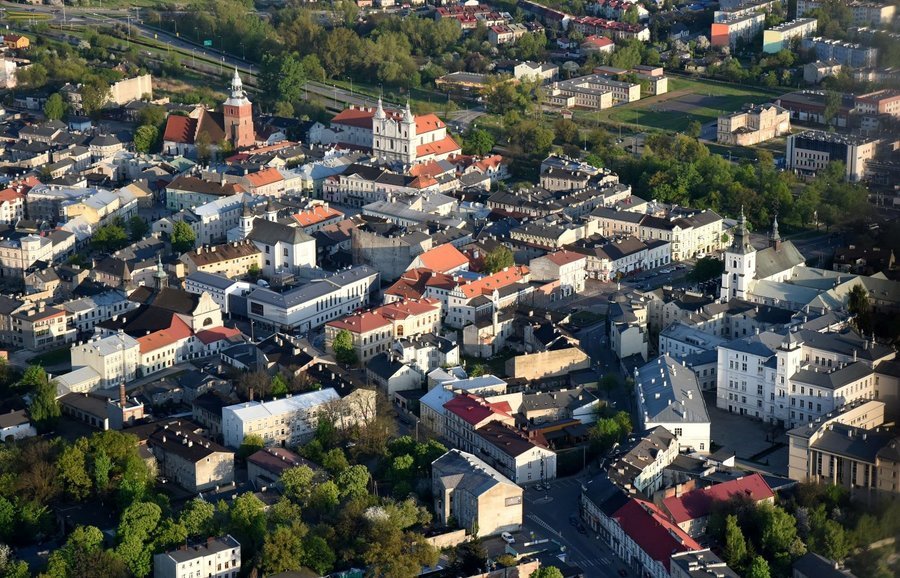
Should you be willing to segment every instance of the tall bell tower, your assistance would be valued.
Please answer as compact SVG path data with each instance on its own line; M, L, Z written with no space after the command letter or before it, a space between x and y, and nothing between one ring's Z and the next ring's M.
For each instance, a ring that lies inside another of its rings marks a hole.
M235 148L251 147L255 142L255 135L252 116L252 104L247 97L242 85L242 81L236 68L232 79L230 96L223 104L224 127L227 139L231 141Z
M747 299L750 283L754 280L756 273L756 265L755 261L756 251L750 243L750 236L748 231L746 218L742 207L740 216L734 231L734 239L732 245L725 251L725 268L722 278L720 297L724 302L734 298L741 299Z

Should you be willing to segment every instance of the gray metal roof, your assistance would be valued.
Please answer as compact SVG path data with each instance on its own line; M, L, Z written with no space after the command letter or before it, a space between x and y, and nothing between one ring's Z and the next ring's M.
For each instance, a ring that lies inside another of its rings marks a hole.
M648 424L657 423L705 423L711 421L694 372L667 355L663 355L638 369L635 381L640 393L640 411L644 412L644 422Z
M873 374L873 370L869 366L862 362L855 362L845 366L831 367L829 372L824 369L820 370L816 368L810 369L799 369L791 378L790 380L830 389L838 389L865 377Z
M484 461L473 455L453 448L432 463L433 476L441 481L445 489L464 490L476 496L480 495L499 485L504 485L521 490L518 486Z
M230 287L236 283L236 281L223 276L200 271L187 275L186 281L193 281L199 284L206 285L218 289L224 290Z

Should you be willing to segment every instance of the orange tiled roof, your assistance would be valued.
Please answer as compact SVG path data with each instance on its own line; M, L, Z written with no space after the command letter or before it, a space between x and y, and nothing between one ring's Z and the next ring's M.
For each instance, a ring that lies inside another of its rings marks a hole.
M282 174L275 168L270 167L254 173L250 173L244 176L250 184L255 187L259 187L275 183L284 180Z
M438 162L433 160L415 165L409 169L409 175L415 177L424 176L431 177L435 177L444 173L447 172Z
M445 243L429 250L417 256L423 267L435 271L445 273L459 268L469 263L467 257L451 244Z
M221 326L200 331L196 335L199 340L205 344L208 344L242 334L239 329Z
M137 338L139 345L139 349L142 354L162 348L192 336L192 331L190 327L175 314L173 312L170 327Z
M187 144L193 143L197 124L197 120L186 116L174 115L170 115L167 119L163 139L165 141Z
M422 315L432 312L436 309L440 309L440 301L436 299L426 298L427 299L401 301L388 304L380 307L373 311L379 314L386 319L405 319L411 316Z
M373 312L364 312L351 315L344 318L328 322L327 325L336 328L340 330L344 329L352 333L366 333L390 325L389 321L380 315Z
M452 137L448 135L442 139L429 143L417 146L417 157L423 157L431 155L435 155L446 154L461 150L459 145L454 141Z
M581 259L587 259L584 255L572 251L562 250L553 253L547 254L546 258L557 265L560 266L577 261Z
M343 213L333 208L322 205L321 204L292 216L298 223L302 227L310 226L336 217L344 217Z
M530 272L527 266L515 266L482 278L467 284L461 286L460 288L468 299L488 293L520 281Z
M23 201L25 198L24 194L15 190L16 189L8 188L0 191L0 203L7 202Z

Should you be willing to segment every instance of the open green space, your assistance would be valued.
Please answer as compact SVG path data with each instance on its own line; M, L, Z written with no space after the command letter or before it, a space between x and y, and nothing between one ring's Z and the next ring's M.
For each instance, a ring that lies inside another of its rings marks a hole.
M631 125L644 128L653 128L668 131L684 131L690 122L695 120L705 124L716 120L718 116L740 110L745 103L759 103L771 101L776 95L763 89L710 82L704 82L680 78L669 78L669 92L657 97L648 97L636 102L616 107L595 113L588 113L588 118L606 123Z
M32 364L44 367L48 367L70 362L70 346L66 346L58 349L52 350L34 357L30 362Z

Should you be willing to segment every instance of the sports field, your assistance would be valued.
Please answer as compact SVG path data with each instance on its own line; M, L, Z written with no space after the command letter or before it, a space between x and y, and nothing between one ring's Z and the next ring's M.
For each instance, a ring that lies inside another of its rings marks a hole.
M703 82L679 78L669 78L669 93L657 96L644 98L637 102L619 106L596 113L600 122L631 125L647 128L655 128L668 131L683 131L693 119L703 124L714 121L720 115L740 110L745 103L759 103L772 101L777 94L759 89L734 85Z

